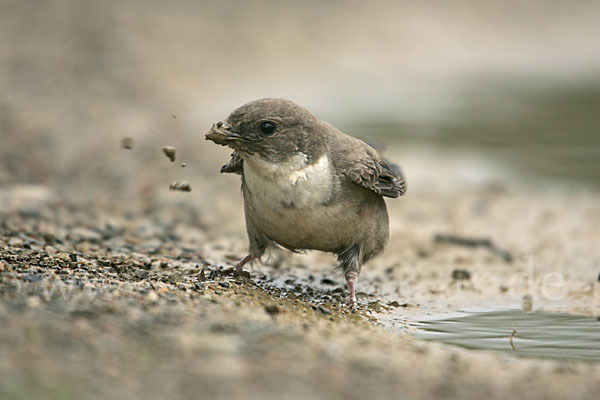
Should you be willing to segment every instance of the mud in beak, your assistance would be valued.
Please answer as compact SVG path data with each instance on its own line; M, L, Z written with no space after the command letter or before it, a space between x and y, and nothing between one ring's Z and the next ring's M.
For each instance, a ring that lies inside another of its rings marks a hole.
M224 122L216 122L211 128L205 135L205 140L210 140L217 144L225 146L241 138L238 134L232 131L232 126Z

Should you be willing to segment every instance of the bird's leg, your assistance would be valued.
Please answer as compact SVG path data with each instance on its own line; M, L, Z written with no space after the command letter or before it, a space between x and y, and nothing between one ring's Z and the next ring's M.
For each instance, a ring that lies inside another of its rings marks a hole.
M348 300L348 305L352 312L355 312L357 305L356 295L355 290L355 283L357 275L358 274L354 271L346 271L345 276L348 286L350 292Z
M338 255L338 260L347 282L350 293L348 300L348 305L353 313L357 307L357 302L355 290L355 282L360 270L359 264L360 254L360 248L358 244L354 244Z
M235 270L234 274L237 275L239 275L242 271L244 265L252 259L252 255L248 254L247 255L235 264Z

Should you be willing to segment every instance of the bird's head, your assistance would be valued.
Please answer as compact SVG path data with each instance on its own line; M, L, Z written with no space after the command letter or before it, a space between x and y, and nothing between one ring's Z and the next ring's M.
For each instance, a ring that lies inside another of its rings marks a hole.
M266 161L275 162L283 162L301 153L306 155L309 159L323 154L326 150L326 139L323 130L327 128L320 123L311 113L302 107L288 100L282 99L266 98L248 103L233 111L225 121L215 123L206 135L206 139L221 145L228 146L242 154L257 155Z

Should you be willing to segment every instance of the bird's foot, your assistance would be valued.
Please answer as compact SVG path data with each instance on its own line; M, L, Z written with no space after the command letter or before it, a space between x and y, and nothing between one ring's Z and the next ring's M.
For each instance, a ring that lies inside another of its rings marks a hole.
M242 276L244 271L243 270L243 266L252 259L252 256L249 254L243 258L235 264L234 269L234 276Z
M351 312L354 313L356 312L358 306L357 305L357 300L355 296L349 295L346 301L346 304Z

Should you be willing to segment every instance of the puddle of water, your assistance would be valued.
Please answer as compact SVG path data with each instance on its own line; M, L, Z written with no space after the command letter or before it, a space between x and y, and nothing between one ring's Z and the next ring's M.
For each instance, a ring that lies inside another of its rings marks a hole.
M537 312L527 313L520 310L501 311L472 313L440 319L420 321L410 324L418 328L417 338L427 340L435 340L469 349L495 350L509 352L517 356L600 361L600 322L597 317L579 316L570 314Z

